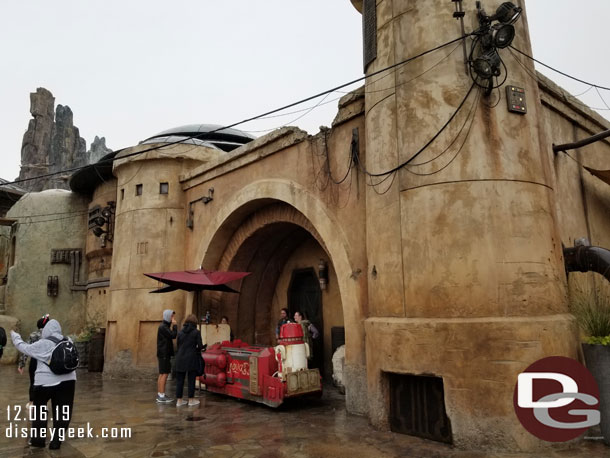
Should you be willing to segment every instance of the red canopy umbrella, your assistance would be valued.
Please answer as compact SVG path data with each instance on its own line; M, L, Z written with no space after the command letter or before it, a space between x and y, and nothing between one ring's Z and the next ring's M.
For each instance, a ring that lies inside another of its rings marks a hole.
M150 292L157 293L173 291L179 289L190 291L195 291L210 290L237 293L237 291L225 284L242 278L250 274L250 272L226 272L201 269L191 270L143 274L149 277L167 284L167 286Z
M197 292L206 290L237 293L239 292L225 284L242 278L250 274L250 272L230 272L214 271L202 269L196 270L191 270L143 274L151 278L162 282L169 285L150 292L153 293L163 293L178 290L178 289ZM197 314L199 317L199 296L197 293L196 298Z

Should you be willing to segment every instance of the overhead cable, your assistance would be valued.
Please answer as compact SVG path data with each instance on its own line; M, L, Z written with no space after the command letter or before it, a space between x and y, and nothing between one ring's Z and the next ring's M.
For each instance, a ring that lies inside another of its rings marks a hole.
M83 169L87 167L101 165L143 154L152 151L168 147L207 135L211 134L268 116L339 90L366 79L384 72L406 64L410 62L463 39L467 38L471 34L467 34L454 39L416 55L366 75L342 84L333 88L305 98L276 109L245 119L241 121L206 132L190 135L179 140L163 144L143 150L134 152L118 157L103 159L94 164L90 164L83 166L70 168L29 178L18 179L11 182L3 183L3 185L12 184L16 184L28 181L54 176L59 174L75 172Z
M610 90L610 88L588 82L570 75L542 62L531 56L516 48L511 45L510 48L527 58L528 58L537 63L551 70L564 76L574 80L593 87L606 90Z

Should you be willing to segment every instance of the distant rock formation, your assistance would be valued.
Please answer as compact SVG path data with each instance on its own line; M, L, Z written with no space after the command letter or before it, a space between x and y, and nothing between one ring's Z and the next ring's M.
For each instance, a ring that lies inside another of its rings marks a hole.
M21 167L19 179L26 179L86 165L97 161L102 156L112 151L106 147L104 138L100 139L96 136L90 151L86 151L86 142L79 134L79 129L73 124L73 112L68 106L58 105L54 113L55 100L51 92L44 88L38 88L35 93L30 93L31 113L33 117L23 138L21 154ZM68 184L71 172L67 172L48 177L21 182L20 186L30 191L39 191L47 189L69 189Z
M49 91L43 88L38 88L36 93L30 93L30 101L31 105L30 112L34 118L29 121L28 129L24 135L22 144L21 155L21 167L19 179L25 179L41 175L48 172L48 159L53 131L54 121L54 97ZM21 186L31 191L35 190L38 191L44 189L45 180L32 180L20 183Z
M89 151L87 152L89 159L89 163L95 163L99 161L105 155L114 152L111 149L106 147L105 141L105 137L101 137L95 136L94 141L91 143Z

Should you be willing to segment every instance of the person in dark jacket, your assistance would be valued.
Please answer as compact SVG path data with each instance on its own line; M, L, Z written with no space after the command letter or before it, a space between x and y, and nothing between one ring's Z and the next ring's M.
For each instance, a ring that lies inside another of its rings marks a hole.
M175 312L168 309L163 312L163 321L158 328L157 341L157 356L159 364L158 391L156 403L170 403L174 401L165 395L165 388L168 376L171 371L171 358L174 354L173 344L172 340L176 338L177 334L177 326L175 318Z
M279 339L280 332L281 328L284 324L290 323L290 321L289 316L288 318L289 313L287 308L282 308L280 311L280 318L277 324L276 329L276 340Z
M183 400L183 387L185 378L188 373L188 406L195 406L199 404L199 400L194 399L195 385L195 380L200 367L202 357L201 352L203 345L201 335L197 328L197 317L191 313L186 319L182 329L179 333L177 339L176 370L176 407L187 405L187 401Z

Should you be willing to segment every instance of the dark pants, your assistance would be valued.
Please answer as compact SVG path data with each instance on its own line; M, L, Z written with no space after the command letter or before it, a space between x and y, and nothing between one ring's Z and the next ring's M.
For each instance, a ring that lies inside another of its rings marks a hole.
M34 358L30 358L29 368L28 366L30 380L29 395L29 401L34 401L34 385L35 373L37 366L37 360Z
M188 397L193 399L195 391L195 383L196 375L195 371L182 372L176 371L176 398L181 399L183 396L183 388L185 377L188 373Z
M58 444L60 440L59 430L63 429L61 434L64 439L72 416L73 404L75 389L75 380L70 381L65 381L57 385L48 387L40 386L35 386L33 391L34 397L33 401L36 408L35 417L35 421L32 421L32 444L38 446L44 446L45 442L44 433L50 437L49 430L45 433L40 432L47 427L47 418L53 416L53 426L55 429L55 435L51 441ZM49 400L51 400L51 409L46 408Z

